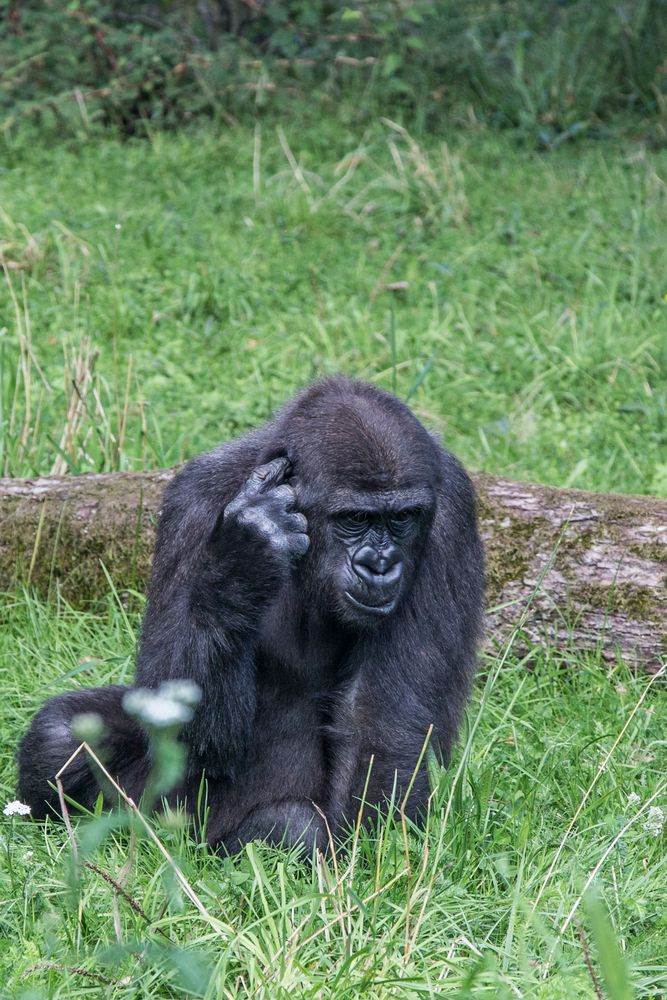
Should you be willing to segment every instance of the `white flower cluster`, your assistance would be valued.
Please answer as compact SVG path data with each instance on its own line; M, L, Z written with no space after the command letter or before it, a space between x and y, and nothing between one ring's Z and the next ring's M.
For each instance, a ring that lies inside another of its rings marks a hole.
M644 828L651 836L656 837L660 836L663 830L665 822L665 814L662 808L658 806L653 806L649 809Z
M186 723L192 718L194 708L201 698L200 688L194 682L186 680L165 681L158 689L137 688L127 693L123 699L123 708L139 721L156 728L165 728Z
M31 811L31 807L28 805L17 800L15 800L8 803L4 806L3 812L5 816L24 815L29 815Z
M650 835L654 837L660 836L665 825L665 812L660 806L651 806L648 811L644 825L644 830ZM635 791L628 795L627 807L633 809L641 804L641 800L640 796Z

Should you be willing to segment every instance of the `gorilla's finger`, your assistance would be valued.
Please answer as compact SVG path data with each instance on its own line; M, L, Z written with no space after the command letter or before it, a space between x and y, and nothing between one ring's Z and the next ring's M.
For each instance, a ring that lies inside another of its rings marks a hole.
M295 534L290 542L290 548L293 555L297 558L303 557L310 545L310 539L308 535L304 533L305 534Z
M271 497L288 511L293 510L296 504L296 497L295 492L290 485L284 483L271 489Z
M287 456L281 456L267 463L256 468L248 479L248 485L258 491L263 491L279 485L283 483L291 467L291 463Z
M289 523L290 530L299 533L307 533L308 529L308 522L306 516L299 512L295 512L290 515Z

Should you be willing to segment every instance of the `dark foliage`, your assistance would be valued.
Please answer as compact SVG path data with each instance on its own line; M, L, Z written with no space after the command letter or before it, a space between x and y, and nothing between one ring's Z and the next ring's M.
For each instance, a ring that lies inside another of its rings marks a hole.
M164 502L137 667L137 684L149 688L184 676L199 684L203 699L183 735L189 756L185 784L173 793L195 804L202 773L208 778L208 841L232 851L253 837L283 837L323 844L326 835L320 809L335 835L356 815L365 786L367 811L410 793L407 811L415 819L423 812L429 790L423 748L432 726L431 747L446 764L471 683L481 623L483 573L472 486L460 464L431 437L402 402L374 387L340 378L317 383L285 407L271 423L190 462L168 488ZM145 780L151 753L144 736L121 710L122 687L66 694L50 701L37 715L21 747L20 793L38 817L58 804L46 783L78 745L69 723L75 713L98 712L107 731L103 749L110 767L136 798ZM64 778L68 793L90 808L97 797L98 785L83 762Z
M569 135L568 129L620 109L637 109L644 114L664 114L666 83L663 55L667 47L667 0L620 3L615 0L513 0L415 0L350 0L345 5L324 0L183 0L177 1L75 0L65 5L54 0L1 0L0 5L0 100L6 123L27 115L73 129L88 130L97 120L116 124L124 133L142 132L146 124L175 125L201 114L226 116L299 95L319 103L347 95L359 115L403 108L423 121L468 108L485 121L528 128L548 136Z

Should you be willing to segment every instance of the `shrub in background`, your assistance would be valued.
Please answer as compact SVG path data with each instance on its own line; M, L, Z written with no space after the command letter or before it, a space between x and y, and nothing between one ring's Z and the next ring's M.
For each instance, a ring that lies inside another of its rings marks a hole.
M5 128L26 115L86 129L99 119L131 134L147 121L171 127L201 114L232 114L295 94L317 101L344 97L362 115L403 108L421 124L432 124L437 117L466 112L493 124L521 127L557 136L581 124L628 108L644 115L664 112L667 95L667 0L417 0L151 0L69 0L0 0L0 106Z

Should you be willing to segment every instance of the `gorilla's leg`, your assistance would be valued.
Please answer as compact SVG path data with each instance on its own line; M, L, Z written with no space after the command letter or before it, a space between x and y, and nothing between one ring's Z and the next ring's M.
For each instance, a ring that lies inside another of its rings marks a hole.
M95 713L102 721L103 733L96 751L111 775L132 798L138 799L144 787L149 768L148 741L146 734L122 709L122 699L128 688L121 686L71 692L53 698L44 705L34 718L20 745L19 754L19 795L31 808L33 817L42 818L51 812L60 813L58 793L49 783L55 784L55 776L82 742L72 731L72 717L82 713ZM107 784L85 751L81 751L64 772L61 778L66 795L89 810L95 804L101 785L110 802L116 801Z
M247 843L254 840L263 840L271 844L288 847L300 846L309 856L315 847L324 852L328 842L326 825L311 803L303 800L286 799L259 806L248 814L231 836L226 837L220 846L225 851L231 854L238 852Z
M233 854L255 839L288 846L300 845L310 853L315 845L324 850L327 842L326 826L313 804L325 801L326 770L319 698L303 684L299 688L285 681L286 668L280 663L276 667L281 683L276 682L273 674L258 676L258 707L254 723L253 739L247 755L234 779L209 779L207 783L207 808L206 839L213 849Z

